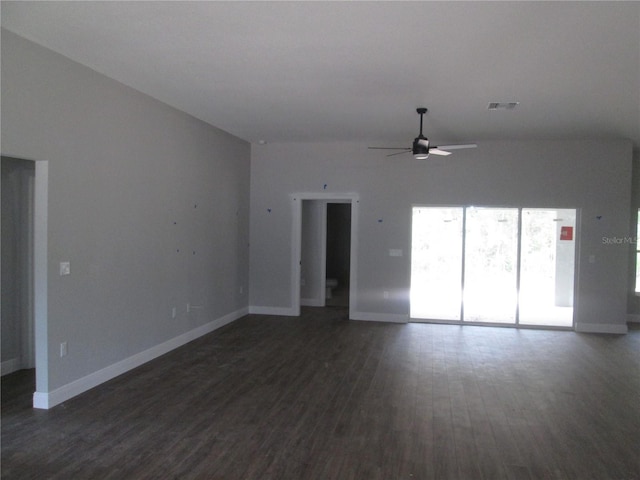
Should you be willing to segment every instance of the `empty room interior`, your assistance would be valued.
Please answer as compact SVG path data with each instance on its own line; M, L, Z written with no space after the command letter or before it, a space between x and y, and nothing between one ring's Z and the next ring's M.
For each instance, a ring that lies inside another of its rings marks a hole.
M1 255L2 478L93 479L640 479L640 228L640 2L84 2L1 1Z

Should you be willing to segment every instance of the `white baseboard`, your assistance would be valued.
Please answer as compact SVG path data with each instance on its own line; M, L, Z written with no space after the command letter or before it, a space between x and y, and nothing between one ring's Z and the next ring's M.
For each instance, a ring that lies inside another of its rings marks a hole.
M634 323L640 323L640 314L628 314L627 322Z
M409 319L409 315L399 314L385 314L369 312L350 312L350 320L369 321L381 322L400 323L408 323Z
M586 333L593 333L616 334L628 334L628 328L626 324L604 324L582 323L576 323L575 328L575 332Z
M0 367L0 376L3 376L12 373L21 369L21 362L20 358L14 358L1 362Z
M253 306L249 306L249 313L254 314L266 315L283 316L297 316L297 313L290 307L275 307Z
M171 339L95 372L49 392L35 392L33 396L33 408L48 409L133 369L202 336L211 332L248 314L248 308L245 307Z

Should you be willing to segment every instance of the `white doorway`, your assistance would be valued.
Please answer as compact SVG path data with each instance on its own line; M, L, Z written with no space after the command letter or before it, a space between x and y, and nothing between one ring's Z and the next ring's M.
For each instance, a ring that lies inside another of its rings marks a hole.
M27 193L20 201L28 204L26 216L19 221L27 233L28 245L26 251L26 271L23 270L21 283L26 282L26 286L22 287L22 295L26 294L22 309L26 308L27 316L21 316L19 361L15 369L35 368L35 377L34 408L48 408L46 397L48 390L48 375L47 294L47 242L48 220L48 161L32 161L2 155L2 164L11 161L23 162L33 174L29 173ZM4 288L5 277L9 272L3 272L2 284ZM5 301L3 297L2 309L4 313ZM7 220L3 213L2 224ZM2 268L4 271L5 263L3 258Z
M291 315L300 316L300 306L348 306L350 319L355 309L357 241L356 242L357 228L358 197L354 194L338 194L308 193L292 195L293 209L293 235L291 265ZM342 298L338 301L334 296L342 293ZM335 251L332 243L341 245ZM330 211L337 214L338 220Z
M33 282L34 234L34 208L35 162L3 156L1 160L1 178L2 206L1 243L2 250L1 269L2 281L1 285L2 307L1 313L2 363L2 376L22 369L31 369L35 367L34 303Z

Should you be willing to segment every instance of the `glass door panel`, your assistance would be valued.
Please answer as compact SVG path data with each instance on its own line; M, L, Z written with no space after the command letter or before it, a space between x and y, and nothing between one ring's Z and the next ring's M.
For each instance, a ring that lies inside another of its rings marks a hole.
M516 319L517 293L517 255L518 233L518 208L484 208L468 207L466 211L463 319L470 322L515 323Z
M411 318L422 319L460 320L461 304L462 242L463 209L455 207L413 207L412 234L410 312Z
M521 259L519 306L519 323L526 325L537 325L570 327L573 323L575 242L576 209L531 209L522 209Z

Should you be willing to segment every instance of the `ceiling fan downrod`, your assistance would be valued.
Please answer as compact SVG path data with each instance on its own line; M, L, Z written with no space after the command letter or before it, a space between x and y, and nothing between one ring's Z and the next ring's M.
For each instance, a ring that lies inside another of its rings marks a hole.
M412 152L415 159L420 160L425 160L429 155L429 143L427 138L423 134L423 115L427 112L427 108L420 107L416 110L420 117L420 129L419 136L415 138L412 146Z
M420 128L419 137L422 138L423 138L423 115L428 111L427 108L423 107L419 107L416 111L420 116Z

